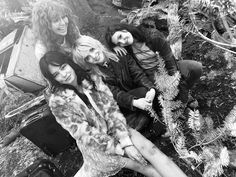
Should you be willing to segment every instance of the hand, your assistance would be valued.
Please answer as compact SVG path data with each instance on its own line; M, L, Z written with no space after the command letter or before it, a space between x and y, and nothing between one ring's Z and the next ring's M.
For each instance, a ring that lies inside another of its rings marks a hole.
M155 89L151 88L153 89L151 89L147 92L145 98L148 100L146 101L153 102L153 100L155 96L156 92Z
M140 163L145 166L147 165L147 161L145 160L141 154L136 148L135 146L129 146L124 149L125 153L130 159L138 161Z
M118 56L122 56L127 54L127 50L123 47L117 46L113 48L113 49Z
M142 110L146 110L150 107L152 106L152 102L151 102L145 98L141 98L137 99L134 99L133 102L133 106L138 108Z

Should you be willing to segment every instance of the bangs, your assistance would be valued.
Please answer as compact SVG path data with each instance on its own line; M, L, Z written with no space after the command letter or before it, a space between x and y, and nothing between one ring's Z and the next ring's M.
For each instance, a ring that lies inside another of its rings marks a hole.
M61 18L65 16L68 16L69 12L69 9L67 9L61 5L56 6L58 7L50 7L52 8L48 11L48 15L52 22L55 21L57 21Z
M87 57L88 54L91 47L92 46L86 45L80 45L76 47L75 50L75 55L78 57L83 58L83 59Z

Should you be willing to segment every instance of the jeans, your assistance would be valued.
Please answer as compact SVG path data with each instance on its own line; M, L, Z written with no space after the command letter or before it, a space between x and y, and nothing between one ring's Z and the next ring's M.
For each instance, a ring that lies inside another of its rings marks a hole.
M153 123L153 118L151 117L150 116L147 111L136 108L133 110L128 109L123 107L120 107L121 112L123 113L126 119L128 125L133 128L142 133L146 133L150 131L151 130L155 132L155 136L159 136L159 135L164 133L165 131L165 126L159 122ZM134 96L138 99L139 98L143 98L145 97L148 90L148 89L144 87L140 87L129 91L127 92ZM160 114L161 108L157 98L158 98L158 96L157 94L153 101L153 107L156 113L161 117Z

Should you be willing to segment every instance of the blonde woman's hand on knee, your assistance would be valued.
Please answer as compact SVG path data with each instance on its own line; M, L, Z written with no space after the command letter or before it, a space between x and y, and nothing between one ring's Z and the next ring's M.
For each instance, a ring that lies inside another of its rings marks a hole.
M131 159L137 161L143 165L146 166L147 164L147 162L142 155L136 148L136 147L132 145L133 146L128 146L124 148L125 154Z

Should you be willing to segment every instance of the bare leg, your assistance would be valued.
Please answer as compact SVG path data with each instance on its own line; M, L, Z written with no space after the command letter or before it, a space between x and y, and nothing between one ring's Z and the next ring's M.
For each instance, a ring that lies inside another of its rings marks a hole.
M145 159L147 159L161 176L166 177L187 177L179 167L169 158L163 153L150 141L140 134L140 133L133 129L130 129L131 137L131 139L136 148L138 149Z
M161 176L155 169L152 165L143 166L143 165L135 161L128 158L126 158L127 162L126 166L124 167L135 171L136 171L148 177L161 177Z

